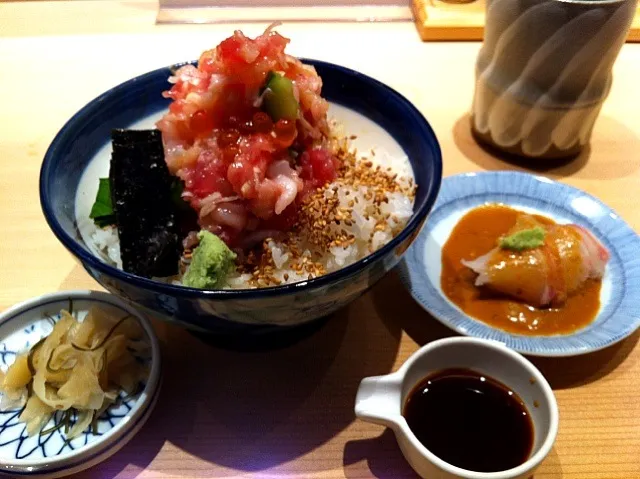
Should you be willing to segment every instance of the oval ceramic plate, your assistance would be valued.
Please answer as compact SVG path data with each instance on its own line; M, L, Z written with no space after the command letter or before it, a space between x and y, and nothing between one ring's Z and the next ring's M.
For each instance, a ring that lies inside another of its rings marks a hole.
M96 305L111 311L118 316L129 314L135 317L143 327L149 346L150 354L145 358L139 358L149 365L149 374L144 385L137 394L126 398L122 392L120 404L111 407L97 420L97 435L88 430L70 441L65 438L63 428L55 428L60 424L61 412L57 412L43 429L45 433L29 437L26 432L25 425L18 420L22 408L10 408L0 411L0 475L17 476L59 477L83 470L107 458L127 443L144 424L157 400L160 380L160 354L158 341L150 323L142 315L110 294L92 291L69 291L42 296L15 306L0 315L0 370L5 371L19 354L50 333L59 317L60 310L71 308L75 317L81 321L91 306Z
M405 257L400 269L402 279L416 301L436 318L461 334L500 341L513 349L525 354L540 356L569 356L587 353L607 347L632 334L640 325L640 262L640 237L614 212L599 200L575 188L538 176L513 172L488 172L457 175L443 179L439 197L427 223ZM549 336L527 336L508 333L471 318L446 298L440 287L441 263L441 250L455 225L469 210L487 203L503 203L514 208L550 217L559 223L575 223L590 229L611 253L602 284L599 313L591 324L570 334Z

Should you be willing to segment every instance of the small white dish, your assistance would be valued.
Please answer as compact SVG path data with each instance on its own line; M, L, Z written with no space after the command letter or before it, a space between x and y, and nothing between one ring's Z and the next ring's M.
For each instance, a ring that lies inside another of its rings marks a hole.
M98 421L98 434L94 435L89 430L68 442L60 429L47 434L28 437L23 423L18 422L19 410L0 412L0 476L19 477L23 476L55 478L75 473L88 468L108 458L128 442L143 426L156 403L160 387L161 356L158 341L151 324L143 315L113 295L94 291L66 291L41 296L16 305L0 315L0 369L5 371L15 359L17 353L24 351L40 339L50 333L61 309L69 309L70 303L76 317L81 320L92 305L98 303L101 307L113 309L117 314L128 313L137 319L143 328L150 346L149 373L143 389L137 394L125 400L116 408L111 408ZM54 417L43 430L56 424Z
M417 351L393 374L362 379L355 401L355 414L360 419L389 427L393 430L403 455L416 472L422 477L430 479L529 479L551 450L557 435L559 417L557 403L551 387L537 368L520 354L495 341L474 338L454 337L431 342ZM469 369L493 378L508 387L521 398L530 414L534 429L533 448L528 460L517 467L504 471L487 473L466 470L445 462L422 445L410 429L402 413L408 395L421 380L432 374L450 368L460 368Z

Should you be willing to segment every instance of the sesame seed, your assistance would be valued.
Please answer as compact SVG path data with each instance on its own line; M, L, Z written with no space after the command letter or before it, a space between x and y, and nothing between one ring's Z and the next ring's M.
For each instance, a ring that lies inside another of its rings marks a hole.
M348 148L347 138L331 138L334 143L334 154L339 161L338 178L332 182L316 188L309 193L300 205L296 222L292 229L276 240L269 238L264 241L259 249L249 252L238 267L239 273L250 273L252 286L276 285L305 278L311 279L327 273L325 263L327 254L331 257L330 249L336 247L345 249L356 244L357 239L350 229L354 226L356 213L369 222L374 221L368 240L363 237L356 248L368 248L368 252L373 252L372 237L374 232L381 231L394 235L402 229L403 223L389 221L391 215L382 212L381 205L390 203L389 193L400 193L414 200L416 188L412 178L405 179L393 173L390 167L381 168L366 157L358 156L357 150ZM289 255L284 268L296 272L296 277L285 272L279 279L274 276L278 271L270 251L274 243L282 245ZM370 157L376 153L371 150ZM367 201L363 205L361 199Z

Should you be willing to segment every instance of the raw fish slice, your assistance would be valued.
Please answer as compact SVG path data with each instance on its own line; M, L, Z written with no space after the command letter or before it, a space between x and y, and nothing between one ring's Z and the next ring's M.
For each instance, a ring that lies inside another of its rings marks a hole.
M545 229L544 245L520 252L497 247L480 257L461 263L478 274L474 285L487 287L493 290L516 298L535 306L558 306L564 303L569 295L576 291L590 278L598 279L602 277L610 254L591 233L582 227L575 225L544 225L529 215L520 215L508 235L538 226Z
M580 234L582 241L581 245L583 257L588 263L589 270L593 272L593 277L600 278L604 275L605 268L610 256L608 251L593 235L589 230L577 225L572 225L576 231Z
M122 263L124 271L145 277L164 277L177 274L181 246L178 233L179 229L176 206L171 197L172 178L165 163L162 139L159 130L112 130L113 149L110 167L110 179L112 199L118 230Z

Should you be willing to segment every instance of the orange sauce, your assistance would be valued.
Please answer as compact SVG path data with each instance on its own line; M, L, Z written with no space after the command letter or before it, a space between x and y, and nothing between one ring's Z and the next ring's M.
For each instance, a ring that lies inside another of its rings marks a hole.
M453 230L442 251L442 264L441 287L445 295L455 304L467 314L495 328L522 335L549 335L570 333L587 325L593 321L600 307L601 280L589 280L560 307L544 309L534 307L474 285L477 274L462 264L460 260L472 260L486 253L495 247L498 238L506 233L515 224L519 211L502 205L487 205L470 211L459 222ZM554 224L550 218L535 215L536 219L545 224Z

